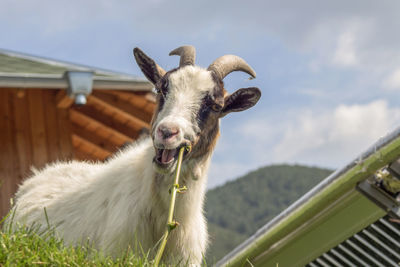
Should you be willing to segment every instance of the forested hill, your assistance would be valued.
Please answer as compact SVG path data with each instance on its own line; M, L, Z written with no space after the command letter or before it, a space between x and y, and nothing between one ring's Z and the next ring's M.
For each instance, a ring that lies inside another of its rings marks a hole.
M303 195L332 172L331 170L295 165L274 165L261 168L224 185L208 191L205 210L208 221L211 242L207 257L209 263L213 263L226 254L251 235L259 228L265 224L280 212Z

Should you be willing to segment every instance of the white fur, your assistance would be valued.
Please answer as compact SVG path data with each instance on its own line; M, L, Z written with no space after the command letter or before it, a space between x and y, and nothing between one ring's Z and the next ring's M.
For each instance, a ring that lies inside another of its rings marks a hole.
M177 71L172 73L169 78L169 91L167 97L168 99L154 124L155 124L156 130L159 125L175 125L181 129L180 134L176 139L180 140L184 137L183 134L190 136L190 135L194 136L195 132L199 131L197 123L193 119L196 115L200 107L202 99L206 93L212 90L215 85L210 72L197 66L188 66L178 69ZM155 143L157 144L157 138L155 138Z
M30 225L34 222L41 226L41 231L48 227L44 210L45 207L51 225L56 227L57 231L64 239L66 243L74 244L88 241L108 255L118 256L129 247L134 248L136 240L141 245L144 251L154 248L155 244L161 239L166 224L170 196L168 190L173 182L173 175L162 176L154 172L153 168L150 163L154 155L154 150L150 137L133 145L117 155L107 163L92 163L74 162L53 164L37 172L23 183L16 194L16 204L14 208L14 222ZM182 171L182 178L181 185L185 185L189 188L188 192L177 197L175 218L180 224L172 233L168 242L165 254L165 258L170 262L178 262L183 259L195 264L200 264L207 245L207 236L206 225L202 210L206 181L206 174L209 162L209 156L202 162L188 162Z
M129 247L135 247L135 242L139 242L144 251L153 249L162 236L166 225L170 195L168 191L173 181L173 174L159 174L154 170L152 161L155 154L152 138L147 138L130 146L105 163L93 163L72 161L67 163L54 163L35 173L21 185L16 195L16 203L14 207L14 222L29 225L36 223L43 229L47 227L44 209L46 210L50 224L55 227L66 243L75 244L88 241L108 255L118 256ZM203 206L211 151L200 160L186 160L182 168L180 185L187 185L188 192L177 197L175 217L180 224L171 234L166 248L164 259L171 263L188 262L199 266L207 246L207 233L206 224L203 214ZM192 118L199 108L204 94L215 86L209 72L197 67L187 66L170 75L170 88L164 108L158 115L153 127L157 127L161 123L178 123L183 135L176 140L177 144L187 135L194 135L198 129Z

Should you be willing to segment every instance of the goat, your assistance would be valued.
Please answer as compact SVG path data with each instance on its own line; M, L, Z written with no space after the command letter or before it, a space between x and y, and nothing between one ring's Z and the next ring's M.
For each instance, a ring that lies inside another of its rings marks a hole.
M173 172L176 166L178 148L191 144L192 150L184 155L181 176L181 184L189 189L177 198L175 218L181 224L171 233L164 255L163 261L175 264L181 262L200 265L206 250L208 239L206 223L203 213L203 206L210 158L219 136L219 119L229 113L245 110L256 104L262 94L258 88L242 88L229 95L223 85L223 78L233 71L243 71L255 78L255 72L242 58L232 55L226 55L217 59L206 69L194 65L195 49L191 46L183 46L174 50L169 55L180 55L180 67L167 72L138 48L134 48L134 56L142 72L155 87L157 92L156 110L151 123L150 135L119 152L106 162L60 162L47 165L43 170L34 171L33 176L23 182L16 194L13 210L13 223L20 225L38 224L43 231L49 223L54 226L66 244L78 244L88 241L107 255L117 256L138 240L144 251L152 250L161 238L166 226L169 201L169 188L173 180Z

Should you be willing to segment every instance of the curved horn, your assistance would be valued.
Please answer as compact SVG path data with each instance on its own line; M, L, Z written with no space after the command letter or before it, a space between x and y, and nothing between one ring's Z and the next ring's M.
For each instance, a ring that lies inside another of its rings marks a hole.
M169 53L170 57L172 55L176 55L180 56L180 62L179 66L181 67L187 65L194 65L195 61L196 52L194 46L186 45L188 46L182 46L178 48L175 49Z
M256 73L255 72L246 62L246 61L239 57L234 55L225 55L216 59L208 68L208 70L213 72L222 80L230 73L234 71L241 71L245 72L250 75L252 79L256 77Z

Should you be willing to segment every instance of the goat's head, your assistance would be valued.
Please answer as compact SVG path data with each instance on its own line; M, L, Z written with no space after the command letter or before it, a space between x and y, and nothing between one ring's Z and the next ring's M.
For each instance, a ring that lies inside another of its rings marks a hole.
M261 96L260 89L253 87L240 89L231 94L226 92L222 81L226 75L234 71L243 71L255 78L255 72L242 58L232 55L226 55L217 59L206 69L194 66L195 56L195 49L191 46L184 46L174 50L169 55L180 55L180 67L166 72L138 48L134 48L134 56L140 68L144 74L154 85L157 91L157 107L151 123L151 136L155 147L156 155L153 161L158 172L167 173L174 171L179 148L185 145L192 145L192 151L186 154L184 160L198 158L212 152L219 134L219 119L229 113L245 110L255 105Z

